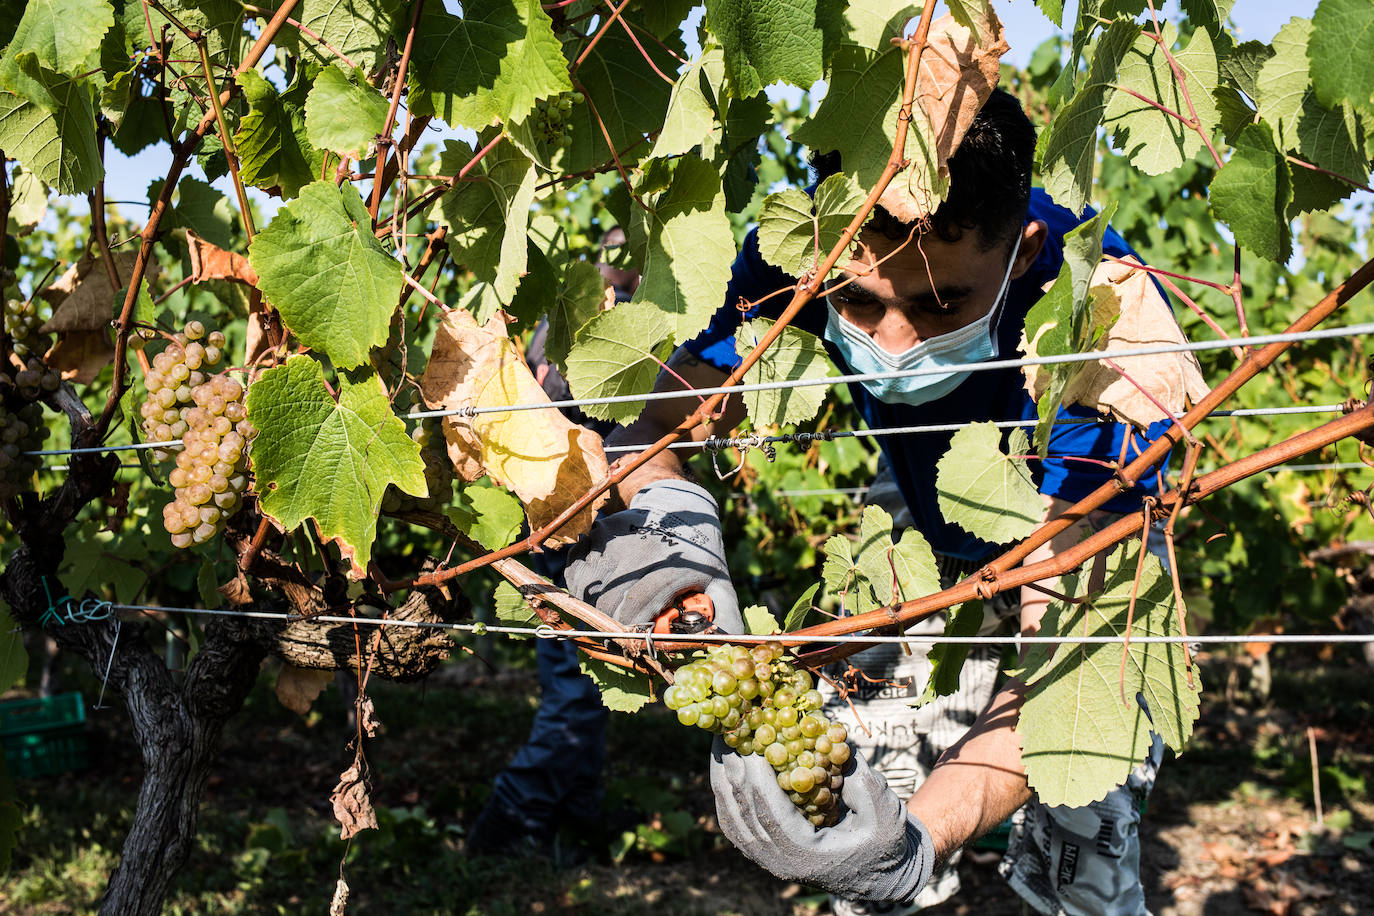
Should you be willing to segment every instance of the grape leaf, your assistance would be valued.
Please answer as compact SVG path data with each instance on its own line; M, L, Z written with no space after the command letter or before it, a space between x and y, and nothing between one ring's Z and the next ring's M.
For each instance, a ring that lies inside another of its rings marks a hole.
M880 607L881 603L874 596L872 587L856 566L852 543L845 535L836 534L828 538L824 546L825 559L822 569L822 577L828 593L841 598L843 608L850 614L864 613Z
M1147 34L1141 34L1119 64L1116 82L1121 88L1112 92L1103 115L1103 124L1112 135L1114 146L1125 153L1136 168L1149 175L1165 174L1193 158L1204 146L1199 132L1155 106L1122 90L1128 89L1187 118L1191 114L1187 103L1191 100L1202 133L1210 137L1219 124L1219 114L1212 93L1218 83L1218 60L1208 31L1201 29L1194 32L1187 47L1171 53L1185 77L1189 95L1185 98L1160 45ZM1164 46L1172 48L1177 36L1173 24L1164 25Z
M20 161L29 172L62 195L81 194L93 188L103 173L95 131L95 112L88 89L77 81L44 71L44 76L48 77L47 97L58 102L57 106L46 110L41 105L10 92L0 91L0 147L7 155Z
M959 689L961 671L972 646L968 644L939 643L930 647L927 654L930 670L924 691L911 705L918 708L940 697L952 694ZM983 603L977 600L965 603L947 612L944 637L971 637L978 634L984 619Z
M1335 109L1347 102L1369 113L1374 97L1374 5L1365 0L1320 0L1312 19L1312 33L1308 46L1308 55L1313 65L1312 85L1322 105Z
M1279 30L1272 42L1273 56L1263 64L1256 85L1258 114L1274 129L1276 141L1281 149L1295 149L1298 145L1298 122L1309 93L1309 65L1307 50L1312 28L1312 20L1294 17Z
M29 0L7 49L7 57L11 58L21 52L33 52L43 67L57 73L78 76L99 66L99 50L103 36L114 25L114 11L106 0Z
M1046 804L1080 807L1103 797L1109 790L1124 783L1132 768L1147 755L1155 732L1176 752L1181 752L1198 714L1199 681L1188 686L1182 645L1132 642L1126 651L1119 643L1060 645L1049 659L1025 675L1031 684L1016 728L1023 745L1022 757L1031 787ZM1080 605L1053 601L1040 630L1046 635L1124 637L1140 543L1135 541L1114 551L1107 560L1103 591ZM1130 633L1133 637L1179 635L1173 587L1157 558L1147 553ZM1119 679L1124 650L1126 659L1123 705ZM1135 699L1139 693L1148 705L1150 719ZM1083 591L1075 587L1070 593L1082 597ZM1080 577L1068 576L1066 585Z
M750 635L761 636L771 635L780 632L777 620L767 608L759 605L754 605L741 610L746 633Z
M168 228L186 228L219 248L228 249L235 245L238 216L235 205L211 185L189 176L181 179L177 184L173 209L162 224ZM161 182L156 182L159 194L161 189Z
M1041 11L1054 25L1062 27L1064 7L1064 0L1035 0L1036 5Z
M796 277L807 275L830 252L861 207L868 194L852 177L841 173L829 176L817 186L813 197L798 189L788 189L766 196L758 214L758 240L760 253L765 261ZM849 259L842 255L837 262L838 268Z
M1052 287L1027 313L1020 349L1032 358L1083 352L1094 344L1104 329L1099 316L1092 312L1089 291L1093 274L1102 256L1102 242L1114 207L1110 207L1066 233L1064 240L1064 262ZM1039 421L1033 434L1040 458L1046 457L1052 423L1063 400L1065 389L1083 364L1068 363L1051 366L1027 366L1023 368L1029 392L1037 402Z
M519 499L500 487L475 484L462 487L458 495L458 504L446 510L448 517L463 530L466 535L489 550L498 550L511 544L519 537L524 520L524 511Z
M910 165L895 176L880 200L883 208L905 223L932 213L947 192L948 174L947 161L997 82L1000 56L1007 48L1000 23L991 9L976 35L947 15L932 23L917 82L916 97L905 153ZM793 133L793 139L817 150L839 150L845 170L865 189L873 188L884 169L895 142L905 69L905 54L900 46L888 46L876 51L845 43L835 53L829 90L817 112Z
M410 103L415 114L434 114L453 126L463 126L479 130L499 122L522 121L532 113L537 100L572 91L567 64L550 19L537 0L465 0L462 17L451 15L439 2L426 5L420 17L409 73Z
M507 581L503 580L497 584L493 598L495 619L501 625L515 627L538 627L542 622L519 591Z
M237 75L238 82L250 107L241 118L233 140L240 159L240 176L245 183L264 189L278 188L285 198L295 197L303 187L316 180L321 170L324 153L313 148L307 136L304 111L310 86L303 67L286 91L279 94L273 85L253 69Z
M281 209L271 223L257 235L249 250L250 264L259 276L259 288L280 312L283 319L303 344L326 353L335 366L350 369L367 361L369 348L385 344L402 283L402 266L390 256L371 232L369 212L352 186L338 187L327 181L306 186L298 199Z
M532 530L550 522L606 476L608 467L598 434L568 421L556 408L523 411L498 411L470 417L445 416L443 424L449 455L461 477L471 482L484 474L513 491L524 505ZM433 347L420 383L423 399L431 409L477 408L549 402L499 320L478 326L466 310L456 309L446 313L434 337ZM590 529L598 507L607 497L603 494L546 541L547 546L569 543Z
M715 94L707 70L723 70L723 52L715 47L703 50L703 54L688 64L673 85L663 125L650 153L650 158L657 159L681 155L702 144L722 130L716 119Z
M307 138L312 146L359 160L371 157L375 149L375 140L384 128L389 101L366 82L366 76L360 68L348 74L340 67L331 65L323 69L316 77L305 104L305 124Z
M1081 213L1088 202L1096 158L1097 132L1105 113L1109 93L1116 82L1122 62L1139 34L1139 27L1131 19L1117 19L1112 22L1098 42L1086 75L1073 97L1057 114L1048 133L1043 140L1042 172L1046 191L1061 205L1076 213Z
M803 626L809 613L812 609L815 596L820 587L820 583L816 583L807 588L798 598L786 616L783 626L783 632L791 632Z
M806 89L822 77L826 45L836 40L836 34L826 35L827 26L833 30L839 25L831 10L836 4L831 0L774 0L765 4L753 0L706 0L705 25L722 45L726 70L733 94L741 98L755 95L767 86L779 81Z
M545 345L545 356L557 366L564 369L576 336L586 324L598 315L607 304L607 286L598 267L588 261L575 260L565 264L555 297L549 307L548 316L549 325Z
M1236 46L1219 63L1220 73L1238 89L1252 100L1257 100L1259 96L1258 82L1260 74L1266 62L1274 56L1275 52L1271 46L1258 41L1251 40Z
M336 49L357 66L369 72L375 70L384 60L388 40L396 36L396 29L405 25L397 13L405 8L405 22L409 21L409 7L398 0L301 0L293 10L293 17L318 38L297 36L297 30L289 25L279 34L278 41L304 57L326 65L337 58L329 48Z
M854 563L859 573L867 582L880 604L911 600L940 590L939 576L932 550L924 537L913 528L906 529L895 546L892 539L893 525L891 515L879 506L865 506L860 525L860 539Z
M881 50L889 46L890 39L901 37L908 21L920 13L920 4L899 0L851 0L844 12L844 33L843 43L874 51Z
M266 370L247 390L248 416L260 432L250 449L261 508L290 531L313 516L324 538L338 538L353 550L357 565L368 567L382 496L389 484L409 494L423 497L427 491L419 445L411 440L402 421L393 414L385 387L371 369L339 374L337 402L326 386L322 364L309 356L295 355L282 366Z
M474 272L480 281L491 283L498 298L504 303L512 297L527 266L528 215L534 196L536 173L533 163L511 143L499 143L468 175L482 180L459 182L441 198L440 211L450 227L448 243L455 260ZM447 174L456 174L471 158L474 151L453 141L446 141L440 167Z
M670 318L675 344L691 338L703 329L725 298L736 244L725 208L721 179L712 163L691 157L676 160L671 171L671 180L666 189L643 196L648 209L636 208L627 235L633 248L644 252L642 278L632 301L651 304Z
M1247 126L1236 139L1231 157L1209 185L1209 197L1214 214L1228 225L1240 244L1262 258L1284 264L1291 256L1292 240L1286 212L1292 197L1291 167L1274 145L1273 132L1267 123L1261 121Z
M940 511L946 521L956 524L977 537L992 544L1006 544L1026 537L1036 529L1044 514L1044 506L1025 459L1011 457L1001 449L1001 432L991 422L973 424L956 432L947 451L937 464L936 490ZM1011 431L1008 445L1010 454L1023 455L1030 446L1024 429L1016 428Z
M662 363L672 352L672 323L670 318L648 303L630 302L620 304L595 316L577 333L576 342L567 358L567 380L575 398L587 398L642 394L652 390ZM626 422L636 418L643 409L645 401L586 405L580 408L591 417Z
M833 366L819 338L808 332L790 326L784 328L781 335L745 374L743 384L754 384L822 378L832 373ZM815 416L826 396L826 387L818 385L791 389L768 389L742 394L750 422L756 427L805 422ZM769 319L757 319L742 324L736 336L737 350L741 355L750 351L774 324Z
M12 173L11 197L9 216L14 222L21 234L25 234L39 223L48 210L47 203L48 192L42 181L17 162Z
M608 710L630 713L637 712L653 699L653 685L648 677L599 660L579 655L579 665L582 672L590 677L601 691L603 704Z

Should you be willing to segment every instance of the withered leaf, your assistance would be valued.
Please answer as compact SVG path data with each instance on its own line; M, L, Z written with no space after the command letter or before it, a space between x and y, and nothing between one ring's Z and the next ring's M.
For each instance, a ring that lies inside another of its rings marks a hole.
M1064 404L1080 404L1143 428L1166 416L1154 402L1177 414L1206 395L1210 389L1203 378L1198 361L1193 353L1181 352L1115 359L1114 363L1126 373L1127 378L1102 361L1085 362L1063 393ZM1098 350L1118 350L1184 343L1186 339L1163 296L1138 261L1126 258L1126 262L1104 261L1095 268L1089 292L1093 326L1108 326L1094 348ZM1038 400L1051 376L1044 367L1027 368L1027 388Z
M211 280L224 280L256 286L259 278L250 265L247 257L218 247L200 237L194 231L187 229L186 234L190 262L192 282L199 283Z
M895 177L878 202L903 223L922 219L934 211L943 195L935 193L932 170L942 182L949 178L948 159L954 154L979 110L997 85L1001 56L1009 50L1001 23L990 5L977 4L978 8L970 11L976 32L957 22L952 14L933 20L928 35L928 44L921 56L912 120L913 134L908 137L906 154L913 164Z
M512 412L493 412L472 417L448 416L443 424L449 455L460 476L470 481L485 475L512 490L522 500L532 530L550 522L609 472L599 435L566 419L554 408ZM498 318L479 327L469 313L459 308L446 314L435 336L430 359L420 382L425 403L433 410L550 402L526 365ZM604 495L546 541L550 545L570 543L589 529Z
M231 605L240 606L252 603L251 589L242 572L238 572L233 579L218 587L218 591L223 594Z
M359 697L357 708L357 713L360 726L368 737L375 737L382 729L382 724L376 715L375 704L372 698L364 695Z
M111 339L111 333L108 326L100 329L67 331L60 334L57 341L44 356L44 360L50 368L58 371L63 379L80 384L88 384L96 378L104 367L113 361L115 351Z
M88 252L39 295L54 307L53 315L40 329L42 333L63 334L72 331L108 330L119 306L114 299L116 289L111 285L106 268ZM114 261L120 281L125 284L131 276L137 252L131 250L115 254ZM150 263L146 275L146 281L154 279L157 268L155 263Z
M346 840L366 829L378 829L378 824L365 779L362 774L363 764L360 752L353 764L340 775L340 781L331 794L331 801L335 817L341 827L341 839Z
M333 673L325 670L305 669L283 663L275 687L276 695L282 705L302 716L307 715L314 702L333 679Z

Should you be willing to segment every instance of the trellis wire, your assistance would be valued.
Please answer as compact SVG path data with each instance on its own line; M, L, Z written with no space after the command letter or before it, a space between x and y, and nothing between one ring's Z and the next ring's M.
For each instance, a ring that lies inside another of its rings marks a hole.
M110 604L112 610L238 617L296 622L402 627L502 634L555 639L588 638L644 641L651 650L655 642L695 642L766 643L788 638L794 634L751 635L741 634L709 634L669 635L630 631L558 630L550 626L528 627L327 615L307 616L267 611L244 611L140 605ZM941 634L913 634L889 636L855 634L820 638L816 643L906 643L970 645L1071 644L1122 644L1128 640L1126 636L994 636L948 637ZM1182 636L1130 636L1129 643L1150 644L1184 643L1193 644L1234 644L1257 643L1292 644L1351 644L1374 643L1374 633L1368 634L1209 634Z
M637 394L482 407L471 405L459 408L412 412L403 416L408 419L454 416L472 417L490 413L504 413L551 408L566 408L675 399L843 384L958 372L977 372L1042 365L1052 365L1175 353L1227 349L1239 346L1260 346L1280 342L1294 342L1357 336L1374 333L1374 322L1340 327L1308 331L1239 337L1128 349L1099 351L1039 357L1027 357L873 373L703 388L693 388Z
M712 437L720 448L736 447L735 443L768 443L823 440L829 438L863 438L889 435L949 432L990 421L998 428L1027 427L1035 426L1038 420L979 421L916 426L853 430L841 430L812 433L805 432L762 437L738 437L730 438ZM1340 413L1344 404L1330 404L1224 410L1213 411L1207 418L1257 417L1303 414ZM178 449L184 446L180 439L161 441L67 449L51 449L27 451L25 455L50 456L99 453L112 451L150 449ZM1101 422L1090 418L1071 418L1053 422L1054 426L1082 425ZM607 446L604 450L609 454L644 450L644 445ZM676 449L709 448L704 442L677 442L669 446ZM50 466L43 470L67 469L67 466ZM129 468L137 465L121 465Z

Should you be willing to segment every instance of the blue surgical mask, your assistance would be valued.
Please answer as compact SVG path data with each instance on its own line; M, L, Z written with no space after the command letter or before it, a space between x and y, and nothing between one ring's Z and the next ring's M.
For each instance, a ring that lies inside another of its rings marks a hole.
M1021 240L1018 234L995 302L984 316L963 328L927 339L900 353L891 353L880 347L869 334L843 317L827 299L828 317L824 337L834 345L855 374L865 374L922 370L929 373L863 381L863 385L873 396L886 403L923 404L940 398L952 391L972 373L968 370L939 372L940 367L986 361L998 357L997 326Z

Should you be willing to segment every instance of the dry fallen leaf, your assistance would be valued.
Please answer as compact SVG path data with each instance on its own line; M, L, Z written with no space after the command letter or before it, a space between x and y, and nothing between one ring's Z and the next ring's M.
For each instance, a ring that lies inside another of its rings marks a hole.
M247 257L218 247L198 236L191 230L187 230L186 235L191 265L191 281L197 283L213 280L224 280L256 286L258 279L256 272L251 267Z
M1176 352L1112 360L1129 376L1129 380L1103 361L1085 362L1064 391L1063 404L1080 404L1142 428L1167 416L1154 401L1176 414L1209 393L1194 353ZM1187 342L1165 299L1138 262L1128 258L1126 262L1104 261L1095 268L1089 293L1093 326L1110 325L1095 345L1097 350L1123 350ZM1038 402L1050 382L1051 369L1039 366L1026 368L1027 389ZM1023 331L1022 348L1028 347Z
M235 577L217 588L218 592L222 593L231 605L240 606L252 603L251 589L242 572L236 572Z
M367 785L362 775L363 764L360 751L353 764L340 775L340 781L331 794L331 801L336 819L341 826L341 839L346 840L365 829L378 829L378 823L370 798Z
M1009 49L1001 23L989 4L972 11L977 29L976 34L947 14L931 23L927 46L921 57L912 122L914 135L908 137L907 156L915 163L893 180L880 199L880 204L901 222L911 222L931 214L940 201L925 182L926 169L916 160L924 154L912 144L921 144L942 180L950 176L947 165L977 114L998 83L1000 58Z
M313 703L333 679L333 675L330 671L300 668L283 662L275 687L276 695L282 705L302 716L307 715Z
M449 456L461 477L470 481L486 475L512 490L522 500L532 529L547 524L607 474L608 467L599 435L566 419L554 408L489 413L470 418L453 416L443 418ZM420 383L425 402L433 410L549 402L498 319L479 327L469 313L459 308L448 313L437 331L429 361ZM604 495L547 541L548 546L570 543L589 529Z
M65 331L43 357L45 363L51 368L59 372L64 380L80 384L88 384L96 378L102 369L113 361L114 349L108 330Z
M111 323L122 303L114 301L116 293L104 265L88 253L39 294L54 308L53 316L40 328L40 332L56 334L58 339L43 358L51 368L58 370L64 380L85 384L95 379L101 370L113 360L114 352ZM136 252L128 251L114 255L115 270L123 283L132 275ZM156 264L149 264L148 281L156 274Z

